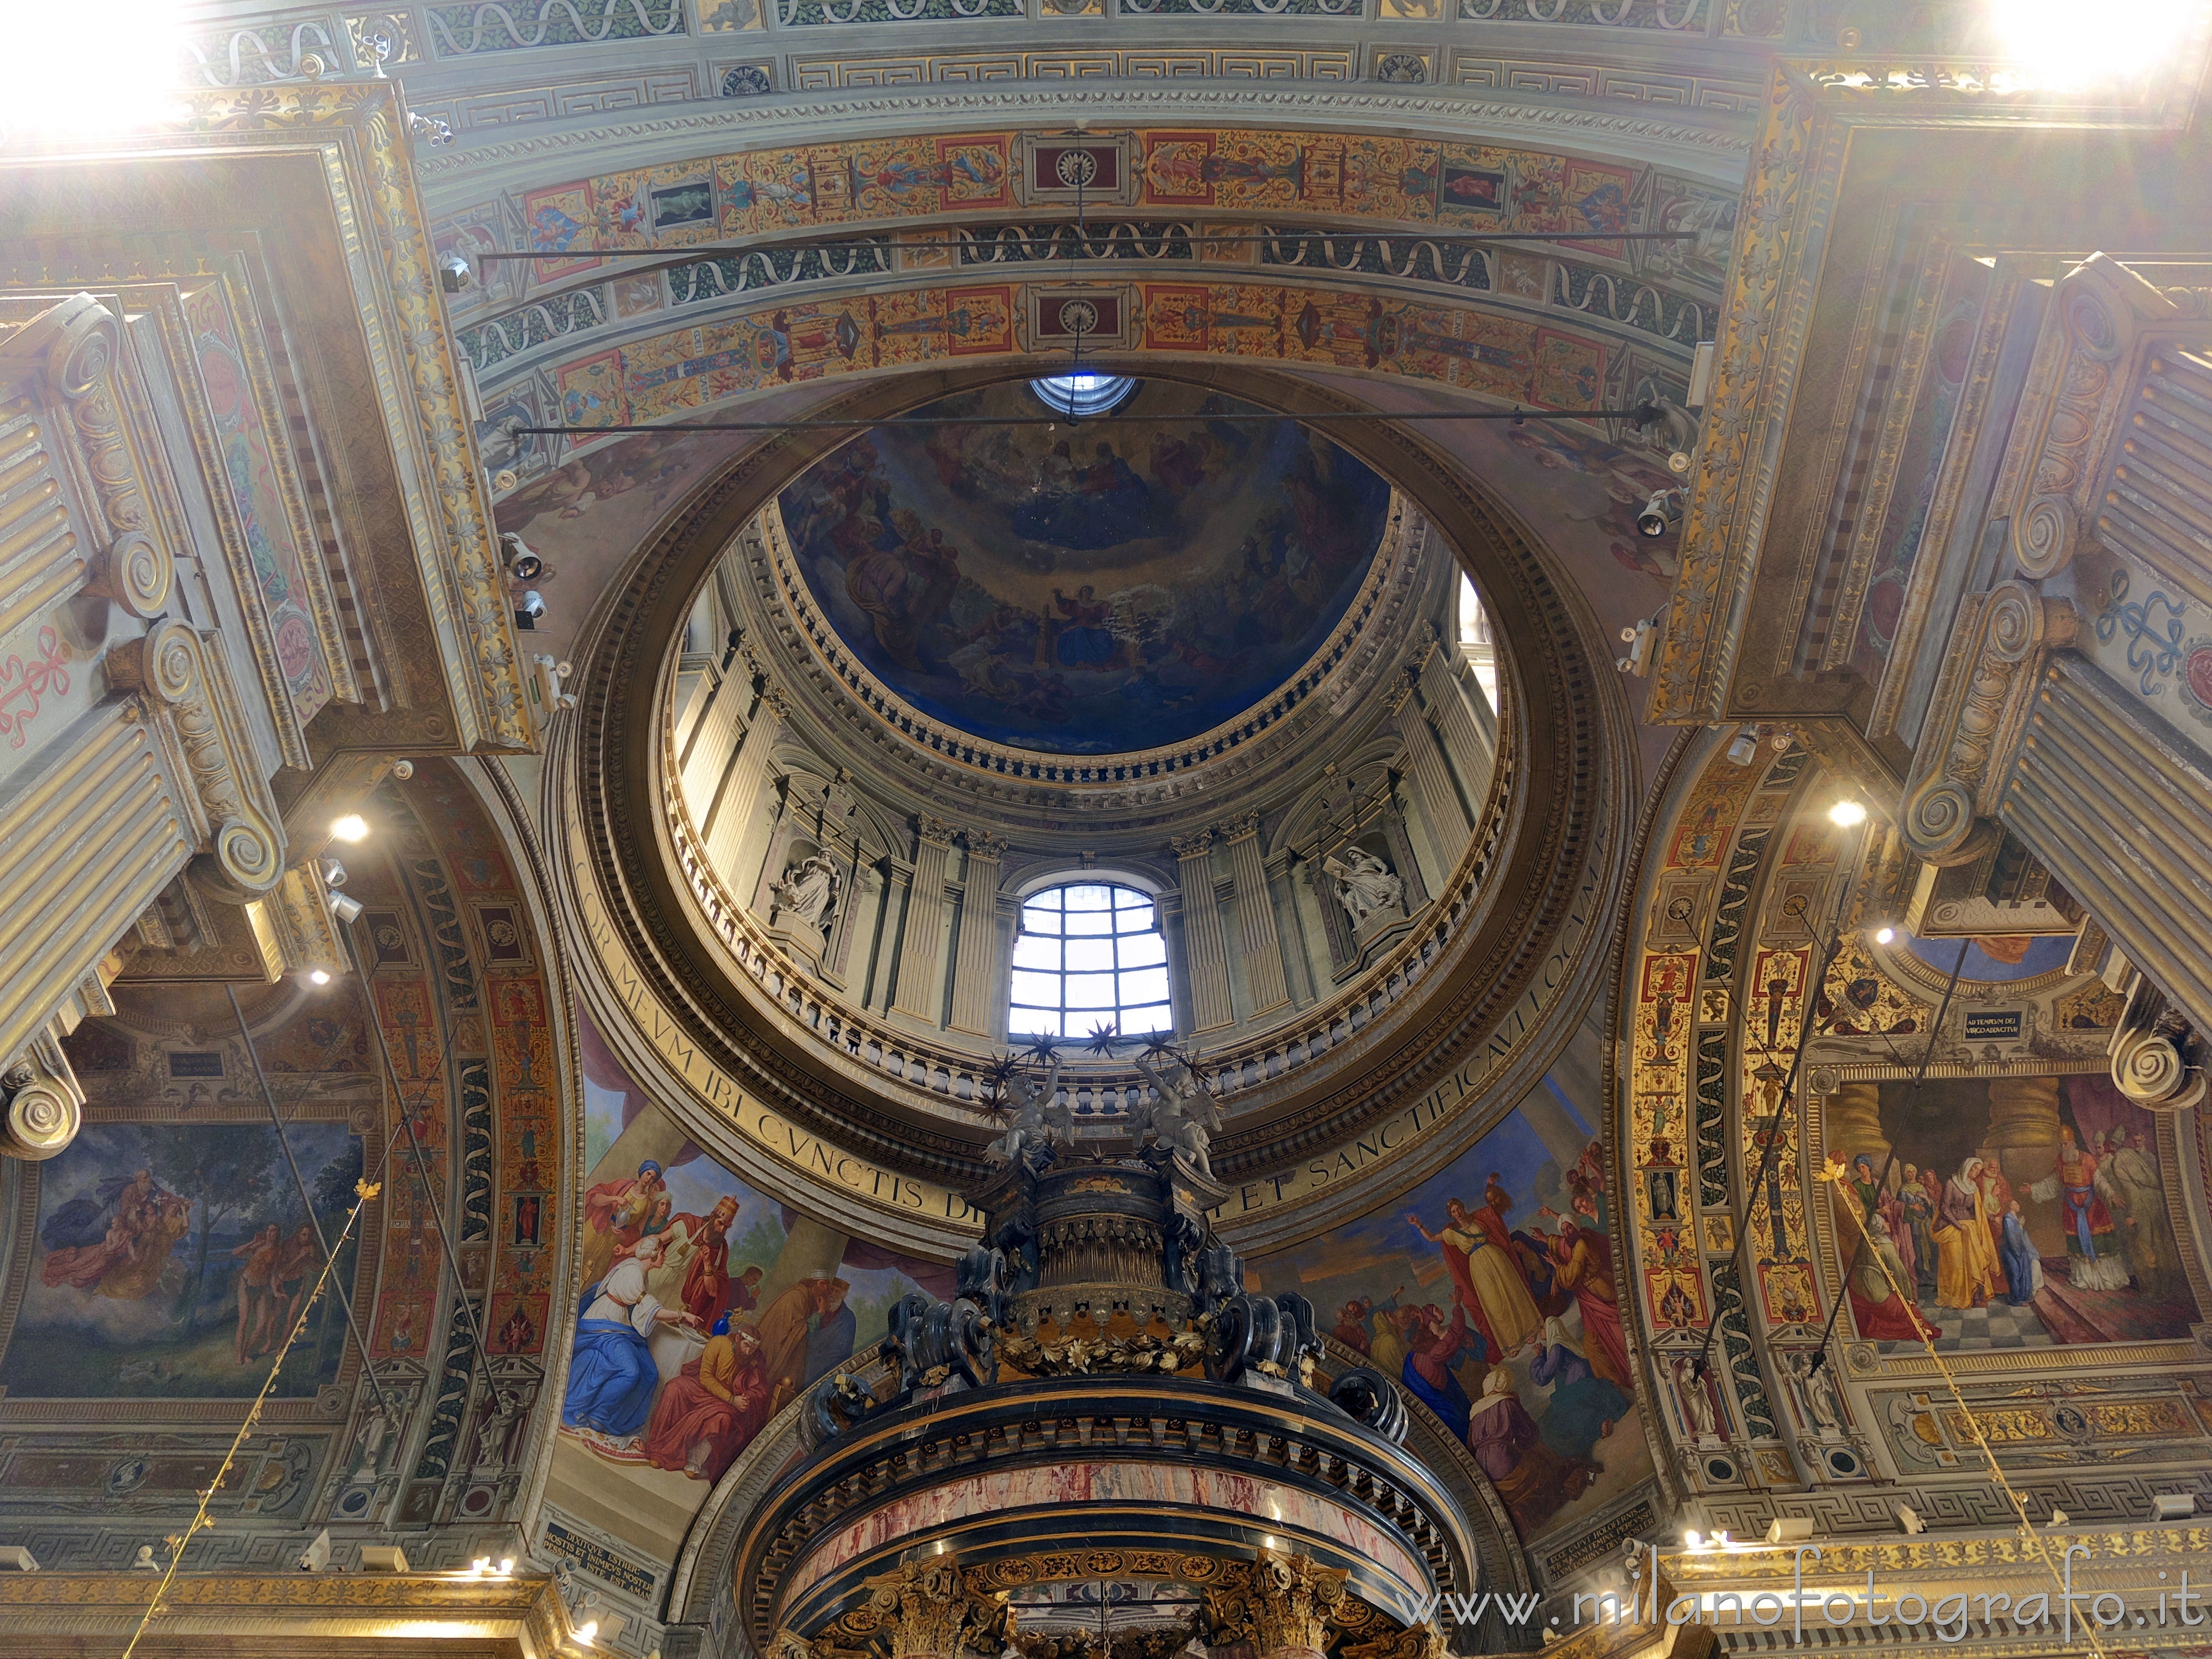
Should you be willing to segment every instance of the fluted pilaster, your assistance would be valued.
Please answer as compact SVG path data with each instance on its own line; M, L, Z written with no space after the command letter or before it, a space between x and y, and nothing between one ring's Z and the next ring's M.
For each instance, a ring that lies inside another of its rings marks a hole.
M924 814L918 821L918 842L911 886L901 939L897 985L892 1009L935 1024L942 1002L942 957L945 879L953 828L943 820Z
M1243 964L1254 1016L1261 1016L1287 1006L1291 1000L1285 983L1283 959L1258 836L1259 817L1255 811L1218 827L1229 853L1235 890Z
M1186 963L1194 1030L1200 1032L1227 1027L1235 1022L1227 976L1224 931L1213 886L1212 830L1175 838L1171 843L1178 860L1178 883L1181 894Z

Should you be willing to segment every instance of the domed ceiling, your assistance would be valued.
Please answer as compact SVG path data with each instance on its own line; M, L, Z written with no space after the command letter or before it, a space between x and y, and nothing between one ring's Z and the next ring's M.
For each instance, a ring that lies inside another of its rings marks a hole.
M1049 416L1025 380L956 394L913 412L950 425L878 427L825 458L783 493L779 503L794 553L814 599L862 663L917 708L985 739L1062 754L1109 754L1182 741L1243 713L1291 677L1328 636L1360 587L1382 538L1391 491L1386 481L1332 442L1292 421L1235 422L1221 417L1263 412L1205 389L1164 380L1140 383L1110 421L1006 425Z

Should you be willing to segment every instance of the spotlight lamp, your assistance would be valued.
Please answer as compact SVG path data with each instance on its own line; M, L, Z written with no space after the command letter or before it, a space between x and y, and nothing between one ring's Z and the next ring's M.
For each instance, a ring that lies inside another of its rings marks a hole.
M369 833L369 827L365 818L358 813L349 813L334 819L330 827L331 835L334 838L349 842L358 842L365 839Z
M1726 756L1730 763L1739 767L1750 767L1757 758L1758 727L1754 725L1742 726L1727 748Z
M439 261L438 268L441 289L447 294L458 294L467 289L472 279L471 269L465 258L459 253L448 253Z
M540 592L532 589L522 592L515 601L514 620L517 629L533 631L545 613L546 606Z
M1884 923L1875 928L1874 937L1876 943L1886 945L1893 943L1896 937L1896 929L1892 924Z
M1662 488L1653 492L1638 514L1636 522L1638 533L1647 538L1656 538L1666 535L1679 514L1678 501L1681 492L1676 489Z
M500 538L506 571L515 580L526 583L539 580L545 575L547 568L542 557L528 547L520 536L511 532L503 532Z
M1863 803L1854 799L1846 798L1837 801L1830 809L1828 816L1832 823L1842 828L1853 828L1865 822L1868 815L1866 807Z
M319 868L325 886L334 890L344 887L348 878L347 872L340 860L334 857L325 856L320 861Z
M339 925L349 925L360 917L364 908L360 901L341 892L332 892L330 896L330 910Z
M331 982L331 975L328 970L318 968L313 969L308 973L307 977L311 984L318 988L326 986Z

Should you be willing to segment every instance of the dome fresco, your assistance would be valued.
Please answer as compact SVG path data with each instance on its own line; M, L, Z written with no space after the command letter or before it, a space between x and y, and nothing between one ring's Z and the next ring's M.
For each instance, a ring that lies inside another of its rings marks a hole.
M1115 412L1167 421L991 425L994 418L1036 416L1039 406L1024 382L1009 382L940 399L914 414L977 423L878 428L844 445L782 493L779 507L807 586L848 647L890 687L924 712L988 740L1065 754L1110 754L1182 741L1245 711L1294 674L1341 618L1371 565L1387 520L1390 485L1343 449L1293 421L1243 424L1218 417L1260 410L1199 387L1150 380Z

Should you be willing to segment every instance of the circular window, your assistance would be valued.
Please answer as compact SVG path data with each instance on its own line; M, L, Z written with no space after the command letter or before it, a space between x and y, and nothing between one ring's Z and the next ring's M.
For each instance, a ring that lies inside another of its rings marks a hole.
M1121 404L1134 389L1138 382L1128 377L1082 371L1070 374L1035 378L1029 383L1034 393L1051 410L1073 419L1104 413Z

